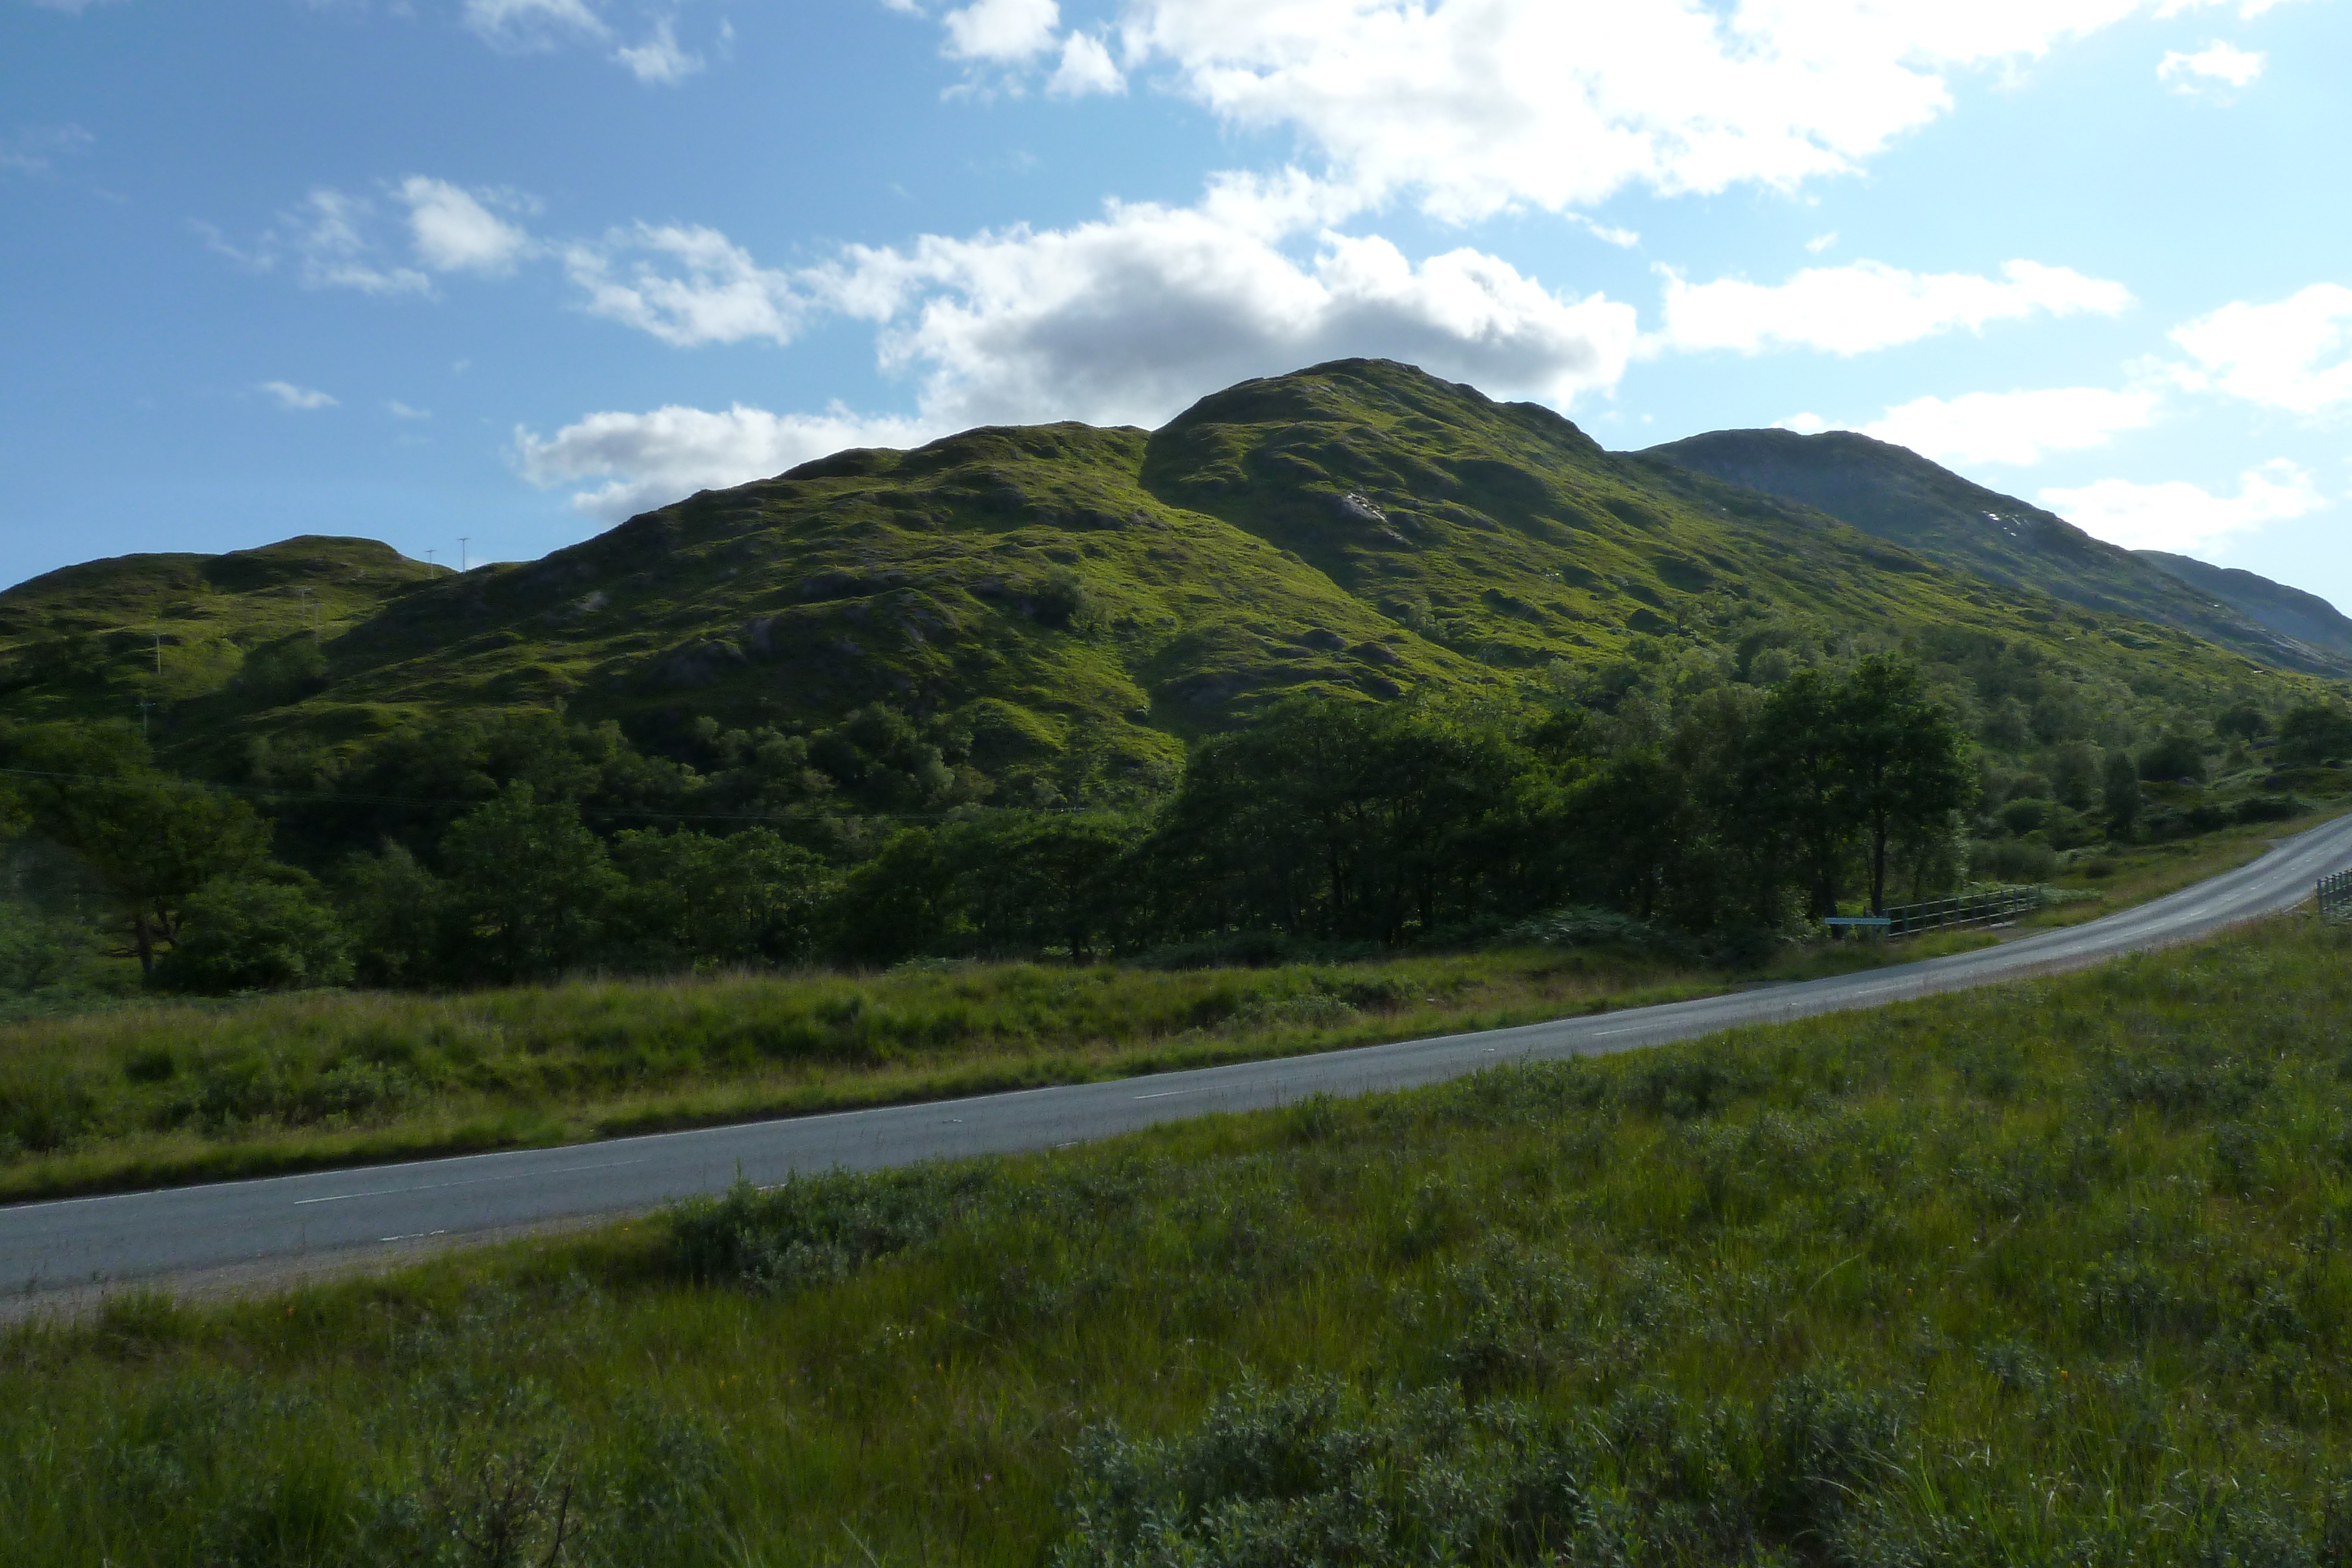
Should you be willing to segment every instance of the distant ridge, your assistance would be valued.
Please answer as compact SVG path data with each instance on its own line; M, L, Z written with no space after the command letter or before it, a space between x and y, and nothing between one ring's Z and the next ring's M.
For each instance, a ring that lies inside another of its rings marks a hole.
M1859 528L1945 565L2008 587L2035 590L2084 607L2166 623L2281 669L2332 675L2352 674L2352 622L2336 614L2346 641L2309 637L2289 624L2325 625L2305 612L2272 620L2215 587L2193 586L2167 564L2102 541L2042 508L1974 484L1907 449L1848 431L1805 435L1778 428L1714 432L1649 448L1637 455L1818 508Z
M2240 569L2221 568L2183 555L2144 549L2134 552L2208 597L2220 601L2276 632L2313 646L2352 657L2352 621L2324 598Z

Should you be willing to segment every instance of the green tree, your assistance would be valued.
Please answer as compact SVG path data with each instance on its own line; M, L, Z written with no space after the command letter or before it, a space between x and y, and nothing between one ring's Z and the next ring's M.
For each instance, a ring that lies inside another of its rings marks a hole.
M2102 801L2111 836L2120 840L2129 839L2139 819L2144 800L2138 767L2128 753L2120 749L2109 753L2105 765Z
M2179 732L2165 735L2140 753L2138 763L2139 774L2143 779L2170 781L2175 780L2202 781L2205 774L2205 765L2201 748L2194 737Z
M2283 761L2303 765L2314 765L2352 758L2352 715L2333 705L2313 704L2294 707L2283 717L2279 727L2279 756Z
M158 949L177 941L188 896L214 878L241 874L267 859L271 829L242 799L154 771L137 733L122 726L26 726L0 738L0 757L18 772L16 794L30 831L74 855L103 889L145 974L152 976Z
M377 854L356 854L346 860L340 879L341 900L353 939L356 977L365 984L393 987L422 987L447 971L452 919L448 889L403 845L388 841Z
M947 852L957 868L952 896L982 952L1034 951L1051 946L1064 947L1076 964L1088 961L1129 923L1133 904L1124 873L1141 835L1135 824L1107 815L1035 815L1024 813L961 828Z
M353 975L348 936L332 912L319 903L299 881L235 876L207 883L186 900L184 936L157 965L156 978L166 988L205 994L343 985Z
M1797 671L1773 689L1760 712L1740 774L1737 821L1748 834L1772 836L1787 846L1788 862L1802 886L1809 913L1817 919L1835 913L1840 876L1852 836L1853 820L1843 776L1843 737L1839 726L1837 682L1817 668Z
M451 825L442 842L442 858L459 950L452 955L458 973L505 981L548 976L591 960L600 941L607 905L625 884L602 843L584 825L575 803L538 800L530 783L516 781Z
M1864 659L1840 686L1833 706L1843 800L1865 840L1872 912L1884 913L1890 844L1900 836L1923 836L1967 804L1975 791L1965 737L1948 708L1926 695L1916 665L1882 654Z
M612 859L630 885L612 908L609 935L639 967L657 967L787 963L809 955L815 913L826 891L827 870L817 856L763 828L719 838L691 831L625 831L615 837Z
M954 897L957 870L939 834L925 829L908 829L893 836L877 853L845 877L824 913L829 946L835 956L851 962L887 964L936 949L954 930L958 912Z

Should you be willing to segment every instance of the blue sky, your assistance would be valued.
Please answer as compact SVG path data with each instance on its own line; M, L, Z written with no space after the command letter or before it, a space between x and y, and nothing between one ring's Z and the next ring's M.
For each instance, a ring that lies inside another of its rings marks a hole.
M2332 0L1982 0L1968 5L1793 0L0 0L0 583L100 554L247 547L304 531L373 535L418 558L528 559L703 486L740 482L847 444L905 444L973 423L1060 419L1154 424L1231 381L1351 353L1405 358L1499 395L1547 401L1621 449L1731 425L1866 429L2114 538L2248 568L2352 604L2352 220L2338 164L2352 138L2352 26Z

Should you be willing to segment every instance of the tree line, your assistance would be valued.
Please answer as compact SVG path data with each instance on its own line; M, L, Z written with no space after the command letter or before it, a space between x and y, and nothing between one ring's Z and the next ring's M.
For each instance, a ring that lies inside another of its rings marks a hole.
M1293 698L1245 727L1200 741L1165 798L1141 810L957 808L916 818L793 814L814 793L811 743L733 745L742 802L784 808L760 825L663 823L593 803L632 789L659 800L664 764L583 727L550 727L483 799L352 792L259 810L251 799L160 772L123 727L30 726L0 732L0 831L78 880L126 953L160 986L203 991L324 984L432 987L514 982L595 968L632 974L812 963L886 964L922 956L1243 956L1269 946L1372 948L1487 941L1549 911L1594 907L1738 952L1853 904L1872 909L1947 890L1969 877L1971 812L1985 784L1975 741L1906 659L1882 654L1697 694L1675 714L1567 703L1525 710ZM948 768L898 720L852 717L835 767L893 770L913 801ZM2147 768L2200 766L2159 747L2088 763L2109 832L2130 834ZM2290 757L2352 754L2352 718L2315 707L2289 714L2280 727ZM451 763L407 737L372 760L377 779Z

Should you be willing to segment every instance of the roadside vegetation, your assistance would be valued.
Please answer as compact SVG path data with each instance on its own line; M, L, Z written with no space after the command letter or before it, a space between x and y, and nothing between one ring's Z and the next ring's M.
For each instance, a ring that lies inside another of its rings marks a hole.
M13 1022L0 1022L0 1200L525 1145L1125 1075L1540 1020L1929 956L1997 939L1962 931L1887 945L1796 940L1746 900L1790 907L1869 871L1867 821L1820 810L1820 772L1742 792L1739 780L1830 731L1839 685L1794 679L1751 705L1761 728L1733 728L1727 761L1685 733L1681 786L1654 748L1608 748L1577 713L1532 732L1362 708L1298 707L1217 743L1156 822L992 816L898 835L847 876L773 834L593 833L573 804L511 789L447 827L436 873L396 847L358 861L344 886L371 940L355 954L322 885L275 862L200 883L182 908L151 894L125 919L163 948L150 987L67 941L64 924L0 903L0 967L17 965ZM2073 923L2228 869L2318 819L2308 798L2261 792L2276 769L2250 753L2213 784L2215 827L2151 838L2118 826L2058 850L2039 829L2003 842L2041 858L2053 902L2019 927ZM97 791L34 786L28 806L145 878L195 876L221 852L255 856L268 824L237 801L137 775ZM282 984L349 977L355 957L378 988L173 998L177 977L265 964ZM464 950L500 973L553 970L566 941L574 964L611 957L620 973L430 991ZM1887 841L1933 855L1961 854L1964 813L1939 805ZM1423 873L1459 920L1376 936ZM1431 774L1466 757L1493 762L1486 800L1456 773L1453 819ZM805 967L824 950L917 952L883 969ZM1679 837L1612 821L1651 815L1680 788ZM2306 763L2286 778L2332 803L2340 770ZM2137 780L2127 784L2184 821L2181 784ZM1929 703L1909 699L1947 762L1960 752ZM1372 811L1406 795L1427 809L1420 817ZM335 975L304 971L313 949L342 964ZM148 833L135 807L186 831ZM1725 919L1685 919L1702 897Z
M1728 972L1625 940L1603 921L1591 946L1524 946L1377 961L1159 970L1126 967L918 962L876 975L719 976L663 982L589 980L445 996L315 993L231 1002L157 1002L0 1029L0 1201L537 1145L1160 1071L1523 1023L1715 993L1734 985L1795 980L1950 951L1991 939L1972 932L1897 944L1790 949L1750 969Z
M0 1346L0 1558L49 1563L1269 1564L1278 1563L2328 1563L2352 1545L2351 1065L2337 1024L2352 1003L2347 934L2292 917L2095 971L1597 1061L1495 1071L1433 1090L1191 1122L1079 1150L745 1190L588 1237L468 1254L389 1277L203 1309L127 1294L79 1326L19 1327Z

